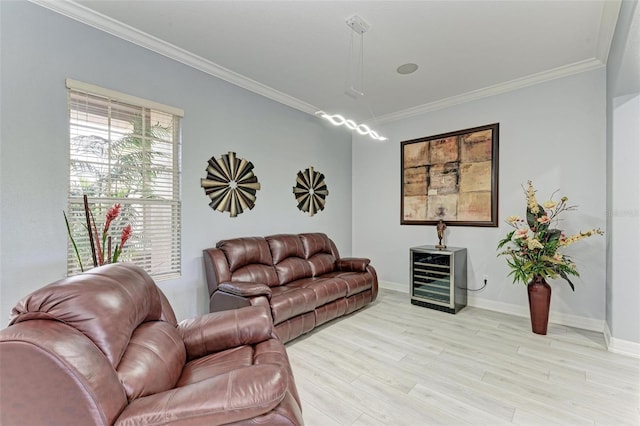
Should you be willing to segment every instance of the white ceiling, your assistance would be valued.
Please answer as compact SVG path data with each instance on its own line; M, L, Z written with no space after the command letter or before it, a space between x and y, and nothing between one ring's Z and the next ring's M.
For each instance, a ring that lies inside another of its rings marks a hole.
M127 1L79 0L75 2L32 0L39 4L151 49L238 85L308 113L319 110L346 115L360 121L384 122L480 97L603 66L606 61L620 5L620 0L454 1L231 1L150 0ZM355 33L344 22L357 14L371 25L364 35L364 97L354 99L344 94L348 86L350 40ZM399 75L395 69L408 61L420 65L416 73Z

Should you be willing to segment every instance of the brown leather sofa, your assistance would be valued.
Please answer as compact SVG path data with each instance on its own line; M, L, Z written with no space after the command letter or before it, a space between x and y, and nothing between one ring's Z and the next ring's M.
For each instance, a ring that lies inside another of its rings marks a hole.
M348 314L376 300L378 289L377 274L366 258L341 258L333 241L322 233L306 233L301 234L282 234L263 237L248 237L224 240L217 243L216 248L204 249L204 261L210 299L210 311L214 312L250 306L269 306L276 332L283 342L289 341L332 319Z
M210 314L176 323L174 312L163 294L143 270L131 264L118 263L104 266L45 286L22 299L13 309L10 325L0 332L0 425L169 425L270 424L298 425L303 423L299 399L285 348L275 336L269 311L260 306Z

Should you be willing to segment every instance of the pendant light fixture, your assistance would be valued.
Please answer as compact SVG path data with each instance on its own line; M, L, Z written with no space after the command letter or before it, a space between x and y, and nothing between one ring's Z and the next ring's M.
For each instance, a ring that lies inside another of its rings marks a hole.
M347 119L343 116L339 114L330 115L323 111L317 111L315 114L318 116L327 120L332 124L336 126L340 126L343 125L350 129L355 131L362 135L367 135L375 140L384 141L388 139L380 135L365 124L359 124L359 125L352 120L351 119Z
M349 77L347 83L346 95L354 99L365 96L364 89L364 33L371 27L366 21L357 15L346 20L346 24L352 29L349 57ZM316 115L327 120L332 124L336 126L345 126L351 130L354 130L361 135L367 135L373 139L381 141L388 140L365 124L358 124L353 120L346 118L339 114L330 114L323 111L316 111ZM354 39L359 40L359 49L354 47Z

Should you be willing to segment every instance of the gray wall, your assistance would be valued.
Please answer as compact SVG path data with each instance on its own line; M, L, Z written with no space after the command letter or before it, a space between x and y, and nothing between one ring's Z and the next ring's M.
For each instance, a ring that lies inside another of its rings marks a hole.
M382 144L354 138L353 149L353 242L353 253L368 253L378 270L380 279L409 292L409 247L437 242L435 226L400 225L400 141L500 122L499 158L499 228L458 227L449 226L445 233L447 245L468 247L468 275L470 288L479 288L484 274L488 274L488 285L482 292L470 294L476 305L528 316L526 289L522 284L512 285L505 258L496 258L496 244L511 229L503 220L510 215L526 215L526 201L522 188L531 179L542 202L558 189L571 200L579 209L566 215L560 226L570 235L593 227L605 228L605 72L602 68L406 119L385 125L382 131L390 140ZM576 288L575 294L563 280L553 280L552 314L569 324L602 330L605 313L605 237L594 237L575 244L567 249L577 263L581 278L575 280Z
M351 134L310 116L244 90L179 63L30 3L22 1L0 1L1 76L0 95L0 195L0 280L1 326L6 325L10 309L20 297L47 283L65 277L67 238L62 213L65 209L68 185L68 120L65 78L71 78L184 109L182 160L182 278L158 283L170 299L180 319L207 311L208 301L203 274L201 250L227 237L319 231L332 236L343 256L351 253ZM212 211L200 185L209 157L223 155L231 150L254 163L256 173L262 185L255 208L234 218ZM297 172L310 166L325 174L330 193L325 210L312 217L297 210L292 190Z
M629 199L627 189L638 192L638 180L619 182L627 176L638 177L637 140L638 74L630 71L638 25L636 2L624 1L607 71L605 92L605 70L593 71L388 124L381 129L391 140L379 144L357 136L352 142L349 134L325 125L314 118L238 88L200 72L25 1L0 1L0 325L6 324L10 307L25 293L66 274L66 237L61 212L66 209L68 134L64 78L72 78L182 108L186 114L183 124L183 277L160 283L182 318L206 311L207 302L200 251L222 238L283 232L324 231L333 237L342 253L371 257L384 282L408 287L408 247L436 241L435 228L399 225L400 176L399 141L495 122L501 122L500 167L500 221L510 214L522 214L523 197L520 185L532 178L542 195L559 188L581 207L569 217L567 230L573 232L593 226L607 227L607 239L590 239L573 247L582 276L574 293L561 281L555 282L551 314L607 322L614 337L638 343L638 263L625 261L638 253L638 199ZM469 247L470 287L479 286L484 273L490 276L487 289L473 296L476 303L494 307L527 306L524 288L510 284L504 259L495 258L495 244L507 230L502 223L499 228L448 228L447 243ZM262 186L255 209L234 219L211 210L199 184L208 158L231 150L254 162ZM330 192L326 210L312 218L297 211L291 190L296 172L311 165L326 174ZM605 259L605 240L609 258ZM605 102L610 112L607 121Z
M607 205L608 211L607 220L610 231L608 235L606 318L613 340L612 347L618 346L618 339L629 342L640 343L640 287L637 280L640 275L640 264L637 257L640 252L640 161L640 62L637 57L640 46L640 10L636 1L624 1L621 6L620 15L608 61L607 78L607 180L608 190Z

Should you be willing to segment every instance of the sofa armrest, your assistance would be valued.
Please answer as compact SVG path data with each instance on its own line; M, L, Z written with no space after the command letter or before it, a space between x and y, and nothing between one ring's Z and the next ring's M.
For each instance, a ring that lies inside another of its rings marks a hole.
M270 412L285 398L289 385L288 374L285 367L272 364L252 365L164 392L136 399L122 412L115 424L119 426L168 424L172 423L187 424L227 424L253 418Z
M263 306L253 306L243 308L206 314L201 316L185 320L178 324L178 330L184 342L189 360L201 357L205 355L240 346L259 343L271 339L273 326L269 310Z
M337 266L338 270L343 271L362 272L366 272L366 268L370 263L370 259L366 258L355 258L351 257L349 258L342 258L337 261Z
M216 248L209 248L204 250L203 251L203 256L205 273L208 287L209 296L211 296L217 289L219 283L229 281L231 276L229 268L225 254L220 250Z
M243 282L226 282L218 285L218 290L235 295L244 297L265 296L270 299L272 294L270 287L264 284L259 283Z

